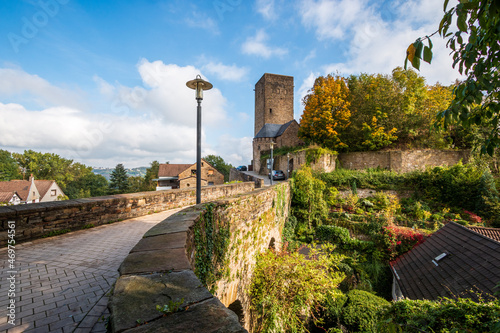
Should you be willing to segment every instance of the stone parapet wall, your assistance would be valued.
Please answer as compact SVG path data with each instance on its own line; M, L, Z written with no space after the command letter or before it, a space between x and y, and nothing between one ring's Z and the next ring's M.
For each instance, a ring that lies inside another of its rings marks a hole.
M255 188L262 188L264 185L264 180L261 178L255 177L251 175L241 172L234 168L233 167L230 171L229 181L231 181L254 182L255 184Z
M423 169L427 166L447 166L456 164L460 161L467 163L470 156L470 151L466 150L438 150L426 149L424 150L413 150L403 151L399 150L374 152L363 152L341 153L338 157L338 162L342 168L351 169L381 168L401 172L407 172L415 170Z
M177 189L172 190L126 194L62 201L0 207L0 246L7 246L8 221L16 221L16 242L27 241L68 230L77 230L91 226L95 226L166 210L196 204L195 189ZM255 186L252 182L212 186L202 188L202 201L206 202L254 190Z
M117 281L109 305L111 312L110 324L113 332L242 332L251 331L250 301L248 292L257 254L272 246L280 247L283 226L288 216L290 203L290 188L287 182L275 186L259 189L247 194L187 208L170 217L151 228L131 251L120 267L120 277ZM162 306L170 303L177 304L178 310L164 316L155 309L157 305ZM214 240L213 246L206 246L203 241ZM214 293L212 295L204 285L203 281ZM236 310L238 315L228 309Z
M303 150L295 152L289 154L289 158L287 155L278 156L274 156L274 170L282 170L286 176L289 169L290 176L294 170L298 170L301 166L307 164L307 150ZM337 156L330 154L325 154L320 156L317 160L310 163L310 167L315 171L330 172L334 171L336 166L336 162ZM262 160L261 162L260 175L268 175L269 171L265 160Z

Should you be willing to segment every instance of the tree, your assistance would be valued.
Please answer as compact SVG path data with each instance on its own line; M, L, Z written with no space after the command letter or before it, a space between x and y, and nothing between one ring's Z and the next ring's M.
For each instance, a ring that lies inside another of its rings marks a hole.
M224 176L224 181L228 183L229 179L230 169L234 167L230 164L226 164L223 158L219 156L213 155L208 155L202 158L204 159L204 160L214 167L217 171L221 172Z
M91 172L73 181L69 182L64 191L67 196L71 199L92 197L101 196L108 194L109 188L108 181L104 176L95 174Z
M350 123L351 112L349 108L351 103L348 101L349 89L344 78L339 76L329 75L325 77L321 76L316 79L313 88L309 90L309 94L304 97L303 102L305 109L300 121L299 137L308 143L315 143L334 150L348 147L342 140L341 133Z
M15 159L12 157L11 153L5 150L0 150L0 181L8 181L14 179L21 179L21 174L19 170L19 166Z
M154 179L158 179L158 175L160 163L156 160L150 163L150 167L146 170L146 175L145 173L143 185L141 189L143 191L152 191L156 190L156 186L157 182L152 180Z
M454 61L452 67L458 66L459 72L468 76L465 80L457 85L453 92L453 99L449 107L438 114L438 120L444 120L444 125L447 126L455 122L459 122L466 127L470 127L474 125L484 125L488 130L488 134L481 142L481 152L493 155L494 149L500 145L499 131L500 119L500 29L500 2L496 0L462 0L455 6L447 10L449 0L444 0L444 15L440 23L438 30L429 36L418 39L408 47L405 65L409 60L414 68L419 69L421 60L431 63L432 57L432 43L430 38L437 32L447 41L447 47L451 49ZM454 33L449 31L453 26L452 21L455 17L458 30ZM428 40L428 46L424 46L424 40Z
M115 168L112 172L110 178L110 183L109 187L112 193L116 194L125 193L129 190L129 187L128 176L124 167L123 164L117 164Z

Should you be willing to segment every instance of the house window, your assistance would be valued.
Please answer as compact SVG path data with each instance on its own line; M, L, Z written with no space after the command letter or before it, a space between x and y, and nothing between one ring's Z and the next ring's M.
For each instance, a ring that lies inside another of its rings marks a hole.
M194 169L192 170L191 171L191 175L196 175L196 171L198 170Z
M52 189L51 192L51 196L56 196L57 192L55 189Z
M214 182L208 182L209 187L210 186L213 186L214 184Z
M203 167L204 166L204 162L201 162L201 166Z
M209 176L214 174L214 170L208 170L208 174Z
M35 197L35 195L36 195L34 191L33 192L33 197Z
M190 187L190 184L188 182L187 187Z

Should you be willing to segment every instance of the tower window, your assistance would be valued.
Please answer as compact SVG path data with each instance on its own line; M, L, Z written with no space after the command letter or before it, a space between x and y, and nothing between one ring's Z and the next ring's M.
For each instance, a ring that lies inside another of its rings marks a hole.
M272 113L272 108L271 109L270 107L269 112Z

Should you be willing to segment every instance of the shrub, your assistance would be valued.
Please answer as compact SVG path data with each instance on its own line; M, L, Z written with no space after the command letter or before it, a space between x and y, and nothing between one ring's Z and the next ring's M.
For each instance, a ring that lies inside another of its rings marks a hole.
M409 228L394 226L387 226L383 228L381 233L378 238L378 246L380 250L385 252L389 260L391 260L407 252L417 245L422 243L425 239L426 235L413 229Z
M297 228L300 229L311 230L312 228L322 224L327 217L327 208L324 196L325 185L321 180L314 178L311 167L303 167L295 173L292 180L292 188L293 192L292 201L292 213L297 219Z
M377 332L376 327L378 321L381 313L384 309L389 307L390 303L382 298L375 295L369 292L361 290L352 290L347 293L347 300L344 307L342 308L341 319L341 324L345 326L350 332Z
M307 258L297 252L288 253L284 251L280 252L268 251L258 256L250 288L252 309L257 316L257 320L254 326L254 332L306 332L306 317L312 316L314 305L325 300L326 296L334 298L338 295L337 286L344 277L341 273L334 269L343 257L331 253L333 249L331 246L324 246L319 250L311 248Z
M380 331L394 331L394 328L400 328L405 332L411 333L418 332L500 332L500 305L498 301L494 302L482 302L478 303L466 298L450 299L445 298L439 301L419 300L406 300L395 302L388 308L383 311Z
M340 249L349 250L357 250L361 252L366 252L374 248L374 243L369 241L364 241L356 239L352 239L348 229L342 227L329 225L323 225L316 228L316 238L320 241L325 241L335 245Z

